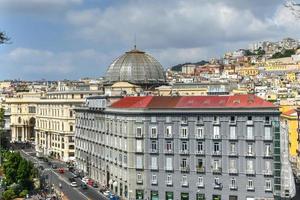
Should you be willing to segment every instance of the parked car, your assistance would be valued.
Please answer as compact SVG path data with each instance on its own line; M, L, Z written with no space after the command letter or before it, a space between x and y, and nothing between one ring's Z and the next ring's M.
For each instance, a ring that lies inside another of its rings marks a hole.
M64 168L59 168L58 171L61 175L62 174L64 173Z
M111 193L108 189L107 191L104 191L103 194L104 196L108 197L112 194Z
M85 183L81 183L81 188L84 189L88 189L87 185Z
M87 184L91 186L93 186L94 182L92 179L88 179Z
M82 183L83 182L87 184L89 180L89 178L87 177L83 177L82 179Z
M73 183L72 181L70 185L73 187L77 187L78 186L76 181L73 181Z
M57 169L57 165L56 164L52 164L52 168L55 169Z
M92 186L95 188L98 188L98 185L95 181Z
M76 180L74 178L70 177L69 180L71 182L75 182Z

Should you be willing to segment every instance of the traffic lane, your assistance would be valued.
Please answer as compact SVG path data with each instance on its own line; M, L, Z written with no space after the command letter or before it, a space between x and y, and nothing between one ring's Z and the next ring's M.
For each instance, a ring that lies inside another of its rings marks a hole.
M73 187L71 186L69 181L61 177L55 173L56 172L51 171L51 179L52 177L51 183L55 185L55 189L56 188L60 191L71 200L76 199L81 200L88 200L89 198L82 193L79 189L78 187ZM61 182L62 187L60 188L59 189L59 185Z
M81 179L79 178L74 178L76 181L79 187L79 190L91 199L100 200L107 200L107 199L103 194L99 192L99 188L94 188L88 185L88 189L83 189L81 188L81 184L83 183ZM66 173L60 174L62 175L68 179L69 181L69 178L73 178L74 176L74 174L72 172L68 171L64 172Z

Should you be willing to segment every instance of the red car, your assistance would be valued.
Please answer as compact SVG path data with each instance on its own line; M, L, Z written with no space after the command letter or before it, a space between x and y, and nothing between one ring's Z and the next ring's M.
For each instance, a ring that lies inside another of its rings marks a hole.
M58 171L59 173L63 174L64 173L64 169L63 168L59 168Z
M93 186L94 182L92 179L89 179L87 183L88 185Z

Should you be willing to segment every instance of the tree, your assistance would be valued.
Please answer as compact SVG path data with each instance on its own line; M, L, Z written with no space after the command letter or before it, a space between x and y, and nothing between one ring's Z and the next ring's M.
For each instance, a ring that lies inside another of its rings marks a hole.
M3 200L11 200L15 198L16 196L16 195L13 189L9 189L5 191L2 196Z
M10 40L9 39L4 32L0 32L0 44L6 43Z
M0 108L0 150L4 150L2 149L7 150L9 147L9 140L6 136L4 130L5 121L4 120L4 114L5 112L3 108Z

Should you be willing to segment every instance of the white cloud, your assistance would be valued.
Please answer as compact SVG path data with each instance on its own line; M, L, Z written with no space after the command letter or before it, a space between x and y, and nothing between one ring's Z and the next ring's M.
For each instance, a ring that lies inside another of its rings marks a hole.
M0 54L0 60L1 66L5 68L1 74L0 79L14 78L19 77L23 78L36 76L35 77L54 79L75 78L83 76L88 76L100 77L105 70L106 66L101 69L101 63L107 63L109 60L111 55L103 54L91 49L87 49L73 52L56 52L33 49L23 48L17 48L12 50L6 54ZM99 72L94 72L99 68Z
M7 12L17 14L25 13L30 14L44 14L49 13L55 11L61 11L68 7L81 4L84 0L0 0L0 10L3 12Z

